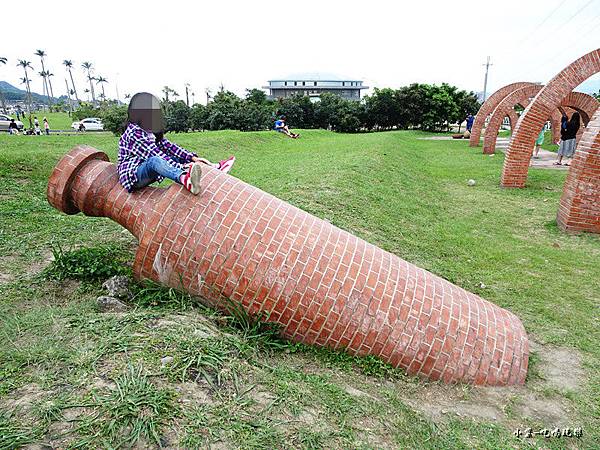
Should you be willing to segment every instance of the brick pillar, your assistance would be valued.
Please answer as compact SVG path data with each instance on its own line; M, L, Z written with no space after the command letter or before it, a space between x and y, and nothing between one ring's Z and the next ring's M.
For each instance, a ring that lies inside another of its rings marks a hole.
M501 101L509 94L522 87L533 84L528 82L517 82L505 86L493 93L482 105L475 118L473 125L469 142L469 147L477 147L479 144L481 133L484 127L486 119L494 110Z
M501 183L502 187L524 187L527 179L529 162L536 137L546 120L568 95L571 91L588 78L600 71L600 49L596 49L575 61L565 68L544 86L523 114L518 123L508 148L504 162Z
M502 124L503 119L510 111L514 111L514 107L516 104L529 103L529 98L533 97L541 90L542 86L533 84L517 89L507 96L499 103L492 114L485 131L483 154L491 154L495 152L495 148L498 132Z
M588 124L584 133L577 147L564 187L557 216L558 226L564 231L574 233L585 232L600 233L600 111L598 109Z
M211 168L203 168L203 193L196 198L175 183L167 188L146 188L135 194L127 194L118 183L115 166L108 163L105 155L89 147L76 147L58 163L49 180L48 199L52 205L65 212L107 216L127 227L140 241L133 268L136 278L149 278L203 297L208 304L226 310L232 300L251 314L263 313L282 326L282 334L291 340L345 350L352 354L373 354L395 366L405 368L408 373L446 382L463 382L485 385L523 384L528 362L528 340L521 322L515 315L389 253L242 181Z

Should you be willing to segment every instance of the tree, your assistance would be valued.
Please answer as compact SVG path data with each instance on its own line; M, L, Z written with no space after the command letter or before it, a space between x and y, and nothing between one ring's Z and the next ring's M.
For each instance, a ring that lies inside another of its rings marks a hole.
M6 113L6 105L4 96L1 90L0 91L0 103L2 107L3 112ZM6 65L7 61L7 58L5 57L0 57L0 64L2 64Z
M48 106L49 110L51 108L50 93L48 88L47 90L46 73L43 69L42 71L37 74L42 77L43 81L43 94L46 95L47 99Z
M191 128L190 113L190 109L184 101L180 100L171 103L166 116L166 127L168 131L179 133L180 132L187 132Z
M267 103L267 97L266 93L262 90L254 88L255 89L246 89L246 100L253 103L258 105Z
M168 103L170 102L169 95L171 95L174 97L178 96L178 95L175 90L171 88L168 86L164 86L162 90L165 95L164 98L164 102Z
M239 116L238 111L241 105L242 100L233 93L229 91L221 91L214 96L212 101L206 106L207 111L207 115L205 123L205 128L211 130L238 129L238 122Z
M68 72L71 80L72 88L73 92L78 103L79 99L75 85L72 73L72 68L73 64L71 60L65 60L64 59L63 64Z
M200 131L206 129L206 121L208 116L208 112L207 107L199 103L194 105L190 109L190 126L192 130L196 130Z
M46 71L46 75L50 91L51 98L54 99L53 90L51 80L51 78L55 75L48 70Z
M127 111L127 106L123 105L119 105L108 108L101 114L102 120L105 130L110 131L114 134L118 135L122 134L125 130L128 116Z
M105 99L106 98L105 94L104 85L106 83L108 83L108 80L102 76L100 75L99 74L96 78L96 84L100 84L102 89L102 95Z
M40 57L42 68L42 72L40 72L41 77L42 75L43 80L43 84L48 100L48 107L50 108L51 103L50 96L50 90L49 90L47 81L46 76L46 71L44 63L44 58L46 54L44 50L37 49L39 50L36 50L35 55Z
M95 94L93 84L93 80L95 80L95 78L91 76L91 71L93 67L92 63L88 62L83 62L82 64L82 68L87 72L87 76L90 86L90 90L92 98L92 103L96 104Z
M32 100L30 86L30 81L28 75L27 68L34 70L33 69L30 62L25 60L19 60L17 66L19 66L23 68L25 76L23 80L25 81L27 93L28 105L28 113L31 113L32 105Z
M314 117L315 111L314 106L309 97L299 94L288 97L278 99L276 106L278 115L286 116L288 125L298 128L314 128Z

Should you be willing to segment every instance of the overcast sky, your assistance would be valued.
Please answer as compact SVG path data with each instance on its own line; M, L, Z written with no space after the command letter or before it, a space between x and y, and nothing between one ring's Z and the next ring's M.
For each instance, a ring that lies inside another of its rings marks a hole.
M241 95L246 88L264 86L267 80L301 72L328 72L363 80L371 87L397 87L414 82L438 83L447 82L468 90L483 91L484 69L482 65L489 54L493 64L489 72L488 92L514 81L547 81L570 62L600 46L600 0L547 0L461 1L424 0L408 2L375 0L351 1L304 0L295 2L210 0L206 1L105 1L91 2L48 0L20 3L10 14L3 5L1 56L8 57L8 64L0 67L0 78L18 86L23 70L16 67L17 59L29 59L37 72L41 70L39 58L34 55L36 48L47 51L47 66L55 75L53 82L55 96L66 93L62 60L71 59L75 64L76 86L81 93L86 82L80 66L83 61L92 61L96 74L108 79L107 96L115 98L117 83L120 95L146 90L162 96L161 87L168 85L184 96L184 83L190 82L196 101L204 101L206 87L216 91L220 84ZM42 93L41 78L35 75L32 90Z

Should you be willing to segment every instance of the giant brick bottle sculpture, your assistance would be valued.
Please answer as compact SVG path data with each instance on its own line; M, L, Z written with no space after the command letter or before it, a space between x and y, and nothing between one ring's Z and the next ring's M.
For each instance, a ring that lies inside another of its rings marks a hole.
M224 308L233 300L252 315L261 312L268 315L268 320L279 323L284 337L297 341L339 349L355 354L373 354L395 366L405 368L408 373L446 382L464 382L482 385L523 384L529 359L527 335L519 319L513 314L402 259L231 176L210 168L203 169L203 194L195 197L175 183L167 188L149 187L129 195L119 183L115 165L110 163L106 154L90 147L78 146L62 158L50 177L47 194L49 202L56 208L68 214L82 212L87 215L109 217L128 229L140 241L134 264L134 275L140 279L150 278L172 287L184 289L218 308Z

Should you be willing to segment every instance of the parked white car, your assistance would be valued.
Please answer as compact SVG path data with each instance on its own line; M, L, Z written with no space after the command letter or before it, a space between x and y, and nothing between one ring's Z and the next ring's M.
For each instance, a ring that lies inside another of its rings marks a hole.
M0 114L0 131L9 131L9 125L12 118L9 116L4 114ZM17 126L19 131L23 131L23 123L20 121L16 121Z
M103 131L104 129L101 119L97 118L85 118L84 120L78 121L72 123L72 129L79 130L81 126L86 131Z

